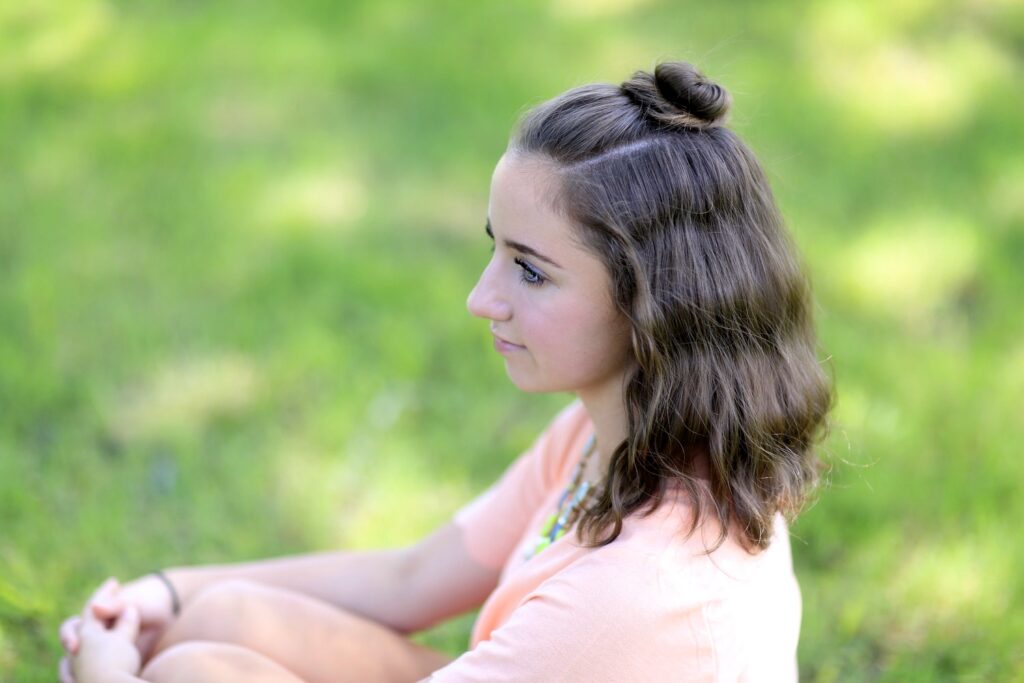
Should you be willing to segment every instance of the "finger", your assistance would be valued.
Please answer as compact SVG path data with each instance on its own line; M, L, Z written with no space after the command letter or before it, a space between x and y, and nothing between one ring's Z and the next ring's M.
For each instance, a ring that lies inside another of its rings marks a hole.
M102 620L115 619L120 615L124 608L124 602L116 596L104 595L91 604L93 614Z
M111 576L103 582L93 593L87 601L82 611L81 616L87 620L93 616L93 612L92 605L98 602L103 602L108 594L117 589L117 580Z
M138 635L140 623L140 616L138 610L135 606L129 605L124 611L114 627L114 632L124 637L128 640L133 643Z
M123 602L119 596L121 588L119 581L115 578L111 577L103 584L92 602L93 606L93 612L105 626L110 626L114 620L118 617L123 609Z
M81 621L81 617L75 616L69 618L64 621L60 628L60 638L63 648L70 654L76 654L79 642L78 631Z
M119 586L116 578L110 577L103 582L93 593L87 601L87 606L98 602L103 602L108 596L112 596L117 590Z
M89 602L94 602L99 601L109 596L113 596L120 587L118 580L114 577L107 578L90 598Z
M99 624L105 627L118 616L123 608L122 601L113 593L119 589L116 579L108 579L93 595L83 611L83 619L86 624Z
M70 661L66 658L61 658L59 666L59 677L60 683L75 683L73 675L70 666Z
M78 630L80 640L88 633L103 631L108 630L108 621L98 616L90 609L86 609L83 615Z

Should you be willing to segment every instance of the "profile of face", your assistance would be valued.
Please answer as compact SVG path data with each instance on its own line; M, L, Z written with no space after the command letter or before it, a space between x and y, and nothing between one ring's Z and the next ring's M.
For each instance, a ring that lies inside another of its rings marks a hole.
M494 242L493 254L466 302L471 314L489 320L496 350L504 356L507 374L519 389L530 392L574 392L584 397L588 393L621 392L623 380L632 360L629 323L611 301L609 276L603 263L578 241L568 220L552 208L549 195L557 180L548 164L535 158L505 154L493 173L488 212L488 231Z

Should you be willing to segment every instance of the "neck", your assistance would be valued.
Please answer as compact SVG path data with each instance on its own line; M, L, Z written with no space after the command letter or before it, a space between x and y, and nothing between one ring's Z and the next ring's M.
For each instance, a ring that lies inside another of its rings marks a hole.
M601 481L606 475L613 451L628 437L628 422L624 403L625 378L616 380L596 389L580 390L576 392L584 406L594 426L595 436L595 449L584 471L584 478L593 483ZM707 444L697 443L687 446L687 472L698 479L710 480L710 463Z
M579 398L583 404L594 426L596 441L595 448L584 474L588 480L594 482L603 478L608 469L609 462L614 451L622 441L626 439L628 432L628 424L623 397L624 387L622 380L617 379L603 387L577 392Z

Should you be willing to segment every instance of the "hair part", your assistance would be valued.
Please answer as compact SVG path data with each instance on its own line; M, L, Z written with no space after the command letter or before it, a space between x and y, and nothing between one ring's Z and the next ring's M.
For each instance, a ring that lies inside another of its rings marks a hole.
M575 88L527 112L514 133L508 151L551 162L558 180L553 203L573 224L582 243L603 261L610 276L612 300L631 325L636 368L628 379L624 396L629 436L612 453L604 487L595 503L581 514L577 533L587 545L606 545L620 534L624 517L638 511L652 512L661 504L670 483L681 485L697 505L690 533L710 511L722 526L716 548L734 527L750 552L768 547L776 513L795 517L818 478L820 466L813 450L824 435L833 397L831 383L817 359L810 287L763 171L749 148L723 124L731 104L729 93L685 62L660 63L653 73L639 71L621 85L595 84ZM708 480L699 477L694 466L699 457L707 458Z

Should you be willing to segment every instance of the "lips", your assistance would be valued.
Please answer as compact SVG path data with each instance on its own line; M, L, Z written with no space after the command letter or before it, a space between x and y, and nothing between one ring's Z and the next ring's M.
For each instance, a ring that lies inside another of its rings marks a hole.
M512 343L492 332L494 339L494 344L495 348L498 352L503 353L525 349L524 346Z
M523 348L521 344L516 344L492 332L492 333L496 340L508 345Z

